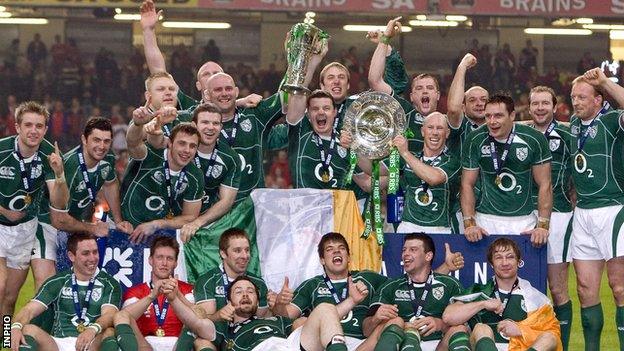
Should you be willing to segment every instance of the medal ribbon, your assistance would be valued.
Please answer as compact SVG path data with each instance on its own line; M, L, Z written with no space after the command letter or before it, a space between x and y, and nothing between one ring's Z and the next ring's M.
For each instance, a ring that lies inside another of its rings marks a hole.
M598 118L599 117L605 113L610 109L610 105L609 103L605 101L602 108L587 127L584 133L579 137L578 142L577 144L578 148L577 154L581 154L583 148L588 138L589 134L590 131L593 126Z
M225 137L229 145L231 146L234 144L236 137L239 121L240 115L238 111L239 110L236 110L233 121L233 125L231 135L227 135L229 134L223 129L221 130L221 134Z
M556 127L558 125L556 121L553 118L553 120L550 124L547 129L544 133L544 135L548 140L549 138L549 137L552 132Z
M78 322L83 324L86 320L86 316L92 295L95 279L95 274L90 278L85 296L85 300L84 304L81 310L81 304L79 298L77 280L75 273L72 273L71 279L72 283L72 295L75 313L75 315L79 317Z
M330 143L328 149L325 149L321 138L318 134L314 132L315 137L317 142L317 146L320 154L321 166L321 172L328 174L329 172L329 168L334 152L336 148L336 139L337 127L339 120L336 115L332 128Z
M208 180L211 176L212 178L212 173L214 166L215 165L218 152L217 151L217 146L216 144L212 152L209 156L208 161L208 165L205 174L205 180ZM197 155L194 160L196 165L199 169L202 169L200 161L200 157L201 156Z
M16 136L15 141L15 152L19 161L20 173L24 187L27 194L32 190L32 182L35 178L35 170L39 162L38 152L35 152L34 156L30 164L30 174L28 174L25 163L24 159L19 150L18 141Z
M337 292L333 284L329 278L326 274L323 274L323 279L328 288L329 289L336 304L340 303L346 299L348 294L348 281L347 284L342 290L341 296L338 296Z
M365 230L361 237L368 238L374 229L376 235L378 244L380 245L384 245L383 227L383 222L381 216L381 200L379 160L372 160L372 176L371 180L372 194L371 209L365 212Z
M433 271L430 271L428 278L424 286L422 294L419 300L416 297L416 292L413 281L411 279L407 273L406 275L410 288L410 297L411 303L415 317L419 318L425 305L426 299L430 292L432 287L433 277Z
M515 135L515 128L512 128L511 132L508 136L505 144L503 152L500 159L496 150L494 137L493 139L491 135L488 135L490 146L491 156L495 172L497 177L499 177L503 167L506 160Z
M499 289L497 283L495 276L494 279L494 294L496 298L502 301L503 309L503 311L498 315L502 317L507 307L507 304L511 296L513 291L518 287L519 281L520 280L516 279L510 291L506 294L502 294ZM500 296L504 296L503 300Z
M174 212L173 211L174 205L177 194L180 189L186 174L185 167L181 170L175 184L173 193L172 194L171 177L171 171L169 167L168 156L168 148L164 148L164 154L163 158L164 158L163 164L165 179L167 193L170 213Z
M162 309L159 305L157 296L152 302L153 307L156 320L158 327L158 329L164 329L161 327L163 327L165 320L169 307L169 302L166 296L165 295ZM150 287L151 289L152 285L150 282Z
M347 173L344 179L344 184L347 185L351 184L353 175L358 161L356 153L350 149L349 152L349 168Z
M77 153L78 158L79 162L79 165L84 182L91 202L95 205L96 201L96 195L95 197L96 192L94 187L90 180L88 175L88 171L85 160L84 155L82 151L82 147L79 147ZM107 217L107 212L103 212L102 216L101 221L105 222Z
M220 268L222 276L222 281L224 289L224 293L227 298L227 296L228 292L230 283L227 275L224 269L223 264L221 264L219 268Z

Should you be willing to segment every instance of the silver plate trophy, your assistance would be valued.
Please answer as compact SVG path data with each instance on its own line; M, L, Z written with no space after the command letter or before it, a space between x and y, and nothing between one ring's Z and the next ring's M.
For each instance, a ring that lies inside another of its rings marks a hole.
M392 141L395 136L403 134L406 128L406 116L403 109L397 100L388 94L380 92L366 92L361 94L349 107L345 113L344 126L351 133L353 140L351 148L358 156L370 159L380 159L388 156L392 147Z
M288 68L286 74L284 83L280 89L290 94L304 94L309 93L309 89L303 85L310 60L313 54L319 54L329 38L328 34L312 24L313 20L307 14L304 23L297 23L291 28L286 45Z

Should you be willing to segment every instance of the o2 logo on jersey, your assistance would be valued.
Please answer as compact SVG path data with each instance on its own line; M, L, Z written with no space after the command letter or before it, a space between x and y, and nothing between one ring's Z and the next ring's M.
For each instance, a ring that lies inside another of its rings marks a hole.
M78 322L79 317L75 315L72 317L71 322L75 327L77 327L79 323ZM85 321L83 323L84 325L88 325L90 324L90 320L88 316L85 316Z
M424 192L422 187L420 187L415 190L415 199L417 203L421 206L426 206L430 205L433 201L433 195L431 189L427 189L427 190L428 191Z
M500 182L497 186L500 190L502 190L506 192L516 191L516 194L522 194L522 186L517 184L517 181L514 175L507 172L502 172L501 174L500 172L500 177L501 181Z
M9 209L15 211L21 211L27 208L29 206L28 205L25 201L25 196L23 195L19 195L14 197L10 200L10 201L8 205Z
M273 331L273 328L269 326L260 326L262 327L255 328L253 332L255 334L262 334L269 333Z
M161 210L164 208L165 202L163 198L159 196L149 196L145 201L145 207L151 211L155 211L156 212Z
M88 196L84 198L77 203L78 207L82 209L88 206L91 202L91 200L89 196Z
M322 164L320 163L316 165L314 172L316 179L322 182L324 182L321 174ZM329 180L333 179L334 175L334 173L333 168L329 165L327 171L329 176L328 178Z
M253 174L253 169L251 164L247 164L245 159L242 154L238 154L240 161L241 167L241 172L245 172L245 169L247 169L246 174Z
M353 318L353 312L351 309L348 314L344 316L341 320L341 323L346 323L350 322Z

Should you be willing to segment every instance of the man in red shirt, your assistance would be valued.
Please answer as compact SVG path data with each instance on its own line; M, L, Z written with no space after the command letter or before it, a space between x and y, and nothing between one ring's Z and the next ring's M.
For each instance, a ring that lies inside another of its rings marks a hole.
M161 291L161 286L164 281L173 276L177 263L179 251L179 245L174 238L163 236L155 239L150 246L150 254L148 262L152 268L151 281L133 286L126 291L123 298L123 309L115 315L114 323L119 347L123 350L140 350L144 349L163 350L173 350L184 324L178 318L174 310L165 296ZM179 293L178 298L190 307L194 306L193 286L183 281L178 281Z

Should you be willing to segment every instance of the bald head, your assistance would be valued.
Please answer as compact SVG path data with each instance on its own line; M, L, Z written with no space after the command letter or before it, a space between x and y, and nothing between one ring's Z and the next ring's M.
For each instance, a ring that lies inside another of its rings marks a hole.
M206 84L208 79L215 74L224 72L221 66L215 62L211 61L208 61L202 65L198 70L197 75L196 88L200 91L206 90Z
M480 86L474 86L466 90L464 97L464 112L470 119L475 120L483 120L485 117L485 106L489 97L489 94L487 90Z
M220 72L222 73L217 73L208 78L206 82L206 87L203 95L204 101L208 101L213 103L219 107L226 117L230 112L234 111L236 102L239 92L232 77L230 75Z
M445 125L448 129L448 120L446 115L440 112L435 111L437 112L433 112L424 118L423 122L423 126L429 125L432 124L438 124Z

